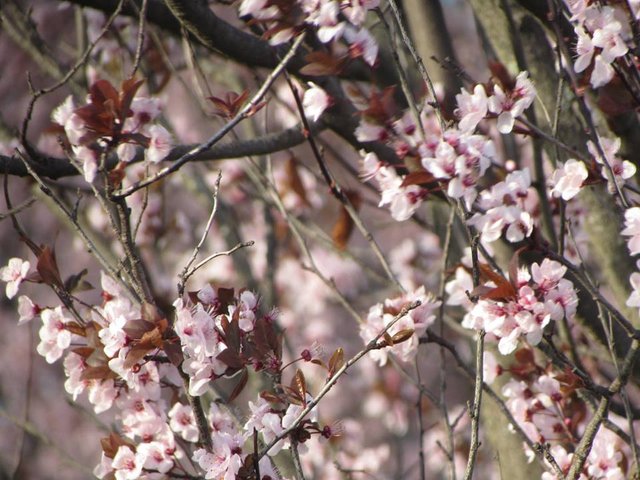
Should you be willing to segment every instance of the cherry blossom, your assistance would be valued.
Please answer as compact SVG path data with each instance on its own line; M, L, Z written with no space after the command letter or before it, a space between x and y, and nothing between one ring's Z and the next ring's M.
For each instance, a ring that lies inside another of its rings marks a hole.
M5 291L7 298L11 299L18 293L19 286L29 273L30 264L28 261L15 257L10 259L6 267L0 268L0 279L7 283Z
M512 242L518 242L531 235L534 224L533 218L529 211L534 209L535 204L530 200L535 198L532 187L529 170L525 169L512 172L502 182L498 182L489 189L480 193L479 206L484 213L475 213L468 223L476 228L481 232L483 241L491 242L500 238L504 231L506 239Z
M612 139L606 138L600 138L599 141L604 154L604 158L595 144L590 141L587 144L588 150L595 159L598 164L602 165L601 170L602 177L607 179L609 192L614 193L616 189L615 185L609 177L607 164L610 167L616 183L620 186L628 179L634 176L636 171L635 165L631 162L627 160L622 160L617 154L621 146L621 142L619 138Z
M123 445L118 450L112 461L111 466L114 470L115 480L137 480L141 474L144 462L140 455L134 453L130 447Z
M41 313L41 317L43 324L39 332L40 342L37 348L38 353L44 357L48 363L53 363L61 357L67 347L68 348L71 342L71 332L67 330L65 325L69 320L62 311L62 307L59 306L54 309L44 309Z
M185 440L189 442L197 442L199 435L193 412L189 406L176 402L168 413L170 420L170 426L173 431L181 436Z
M621 232L622 235L630 237L627 241L627 244L631 255L637 255L640 251L640 207L633 207L626 210L624 215L625 219L625 227Z
M39 306L34 304L32 300L26 295L21 295L18 299L18 309L19 319L18 324L21 325L28 322L34 318L39 314L41 310Z
M153 125L148 130L150 137L149 147L146 151L145 158L152 163L157 163L163 160L170 152L172 144L171 134L161 125Z
M485 89L483 85L479 84L473 88L473 95L463 88L460 94L456 95L456 102L458 106L456 114L460 119L457 127L463 132L472 132L483 118L487 115L488 107L488 101Z
M528 77L528 72L520 72L516 78L516 84L512 91L505 92L499 84L494 86L493 94L488 100L488 107L490 111L498 115L498 130L503 134L511 133L516 118L522 114L533 102L537 93L532 83Z
M521 268L518 272L516 297L507 301L494 301L481 298L465 316L462 323L463 327L477 330L482 329L499 339L498 347L501 354L508 355L516 349L521 337L525 337L528 343L536 345L540 342L544 328L552 320L557 321L564 317L571 319L575 315L577 304L577 295L570 281L562 278L566 271L565 267L554 261L546 259L539 264L535 263L531 265L531 274Z
M583 162L574 159L570 159L564 164L559 163L558 167L553 173L549 181L552 188L551 193L556 197L560 197L567 202L578 194L584 182L588 176L588 172Z
M399 297L385 300L384 303L379 303L370 308L366 320L360 327L360 335L365 344L369 342L384 331L390 324L403 307L419 300L422 304L408 313L395 323L387 332L391 336L403 330L411 331L412 333L409 339L388 349L376 349L369 352L370 357L376 361L382 366L387 363L389 350L397 355L404 362L410 361L415 356L419 342L419 338L435 320L435 311L441 303L435 299L422 287Z
M316 121L320 118L322 114L327 108L331 106L332 100L323 89L312 83L310 83L311 88L306 90L303 97L303 105L305 113L311 120Z

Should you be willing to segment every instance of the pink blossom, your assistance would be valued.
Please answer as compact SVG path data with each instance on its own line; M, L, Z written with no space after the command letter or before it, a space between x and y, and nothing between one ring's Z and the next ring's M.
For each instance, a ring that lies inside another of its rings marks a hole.
M348 27L343 34L345 38L350 44L350 50L354 58L362 57L367 64L374 67L378 54L378 46L376 41L366 28L362 28L357 31Z
M97 151L83 145L78 146L73 146L72 148L75 156L78 161L81 162L84 179L89 183L93 183L98 172L99 160L99 155Z
M363 181L368 181L375 177L383 165L374 152L370 152L365 154L361 161L361 165L359 178Z
M29 271L30 265L29 261L28 261L15 257L10 259L7 265L0 269L0 279L5 282L7 282L6 289L6 296L10 299L14 297L17 293L21 283L27 276Z
M383 127L369 122L363 118L356 129L355 134L357 139L361 142L380 141L384 141L388 138L388 134L385 128Z
M381 198L378 206L389 205L392 217L397 221L404 221L410 218L422 203L423 193L422 188L416 185L403 186L403 178L398 175L392 167L381 167L376 174L375 178L378 182L381 193Z
M183 439L189 442L196 442L199 437L198 431L192 409L188 406L177 402L172 407L168 414L170 421L169 425L174 432L179 434Z
M312 121L317 121L325 110L330 106L332 102L331 99L324 90L312 83L310 83L311 87L305 91L303 98L303 105L305 113Z
M533 102L537 92L528 77L528 72L521 72L516 79L516 84L513 91L505 92L500 85L494 85L494 94L488 99L488 107L490 111L499 115L498 120L498 129L501 133L506 134L511 132L516 118L522 114Z
M624 215L625 217L625 227L621 232L622 235L630 237L627 242L631 255L637 255L640 251L640 207L633 207L626 210Z
M419 344L419 338L435 320L435 311L441 303L427 293L423 285L417 289L399 297L385 300L384 304L378 303L370 308L366 320L360 326L360 336L366 345L386 329L387 333L392 336L400 331L407 330L413 332L409 339L390 348L402 361L407 362L414 358ZM389 349L376 349L369 352L370 357L376 361L382 366L386 365ZM389 312L400 312L403 307L419 300L422 304L408 313L389 328L396 315Z
M193 455L193 459L205 473L205 479L226 480L235 480L236 476L242 464L242 458L238 452L242 453L242 447L244 443L244 438L240 436L225 433L214 435L212 439L213 443L213 447L212 454L203 449L196 450Z
M68 348L71 342L71 332L67 330L65 325L69 319L65 317L61 307L59 306L54 309L44 309L41 313L41 317L43 324L39 332L40 342L37 348L38 353L44 357L48 363L53 363L61 357L65 349Z
M136 457L143 463L143 468L163 473L167 473L174 466L174 462L167 450L171 451L163 442L157 441L150 442L142 443L137 447Z
M619 185L623 184L625 179L626 180L635 175L636 169L635 165L631 162L627 160L622 160L617 154L621 145L621 140L618 138L613 139L607 138L599 138L599 142L603 152L604 159L596 145L590 141L587 144L588 150L598 163L602 165L601 170L602 177L607 179L609 192L614 193L616 189L614 184L609 177L607 165L611 168L615 182Z
M488 106L488 102L484 86L479 84L474 87L473 94L470 94L466 89L462 89L461 93L455 96L458 107L455 113L460 119L458 126L462 132L470 132L474 130L478 124L487 114Z
M574 29L578 39L576 47L576 51L578 55L574 65L574 68L577 73L584 71L590 65L594 52L594 46L591 40L591 36L586 32L582 26L576 26Z
M558 169L553 172L550 181L552 188L551 193L556 197L562 197L563 200L568 201L577 195L588 176L588 172L583 162L574 159L570 159L564 164L559 163Z
M18 325L21 325L33 319L40 312L40 308L32 302L32 301L29 297L25 295L21 295L18 299L18 308L19 318Z
M141 458L132 451L130 447L124 445L119 447L114 457L111 465L115 472L115 480L137 480L140 476L142 472L143 464L144 463Z
M151 137L150 139L149 146L146 151L145 155L145 159L153 163L158 163L161 161L170 153L172 145L172 139L170 134L162 125L152 125L148 131Z

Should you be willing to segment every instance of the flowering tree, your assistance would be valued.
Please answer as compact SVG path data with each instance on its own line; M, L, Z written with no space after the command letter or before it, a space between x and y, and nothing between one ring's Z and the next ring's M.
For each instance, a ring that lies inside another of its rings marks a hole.
M6 110L0 156L5 206L2 281L6 283L4 367L19 372L28 347L27 372L9 373L2 385L2 427L17 432L0 467L16 478L46 478L64 460L77 462L63 478L148 479L262 479L469 478L622 479L640 475L636 420L640 414L640 375L636 361L640 347L640 261L640 192L634 179L640 156L640 1L474 0L454 3L377 0L240 0L236 1L128 0L23 3L7 0L0 11L5 41L21 48L19 59L31 58L28 75L11 80L25 108ZM49 440L72 408L91 414L69 438L68 448L54 448ZM76 407L68 407L54 387L38 384L49 371ZM469 22L455 36L445 27L444 14ZM79 464L70 449L86 450L91 466ZM26 329L35 337L31 346L18 340Z

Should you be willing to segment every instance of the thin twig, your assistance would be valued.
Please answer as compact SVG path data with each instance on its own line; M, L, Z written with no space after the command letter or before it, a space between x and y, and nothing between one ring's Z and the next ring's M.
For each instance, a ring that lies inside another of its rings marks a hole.
M438 101L433 83L421 58L418 54L416 49L406 29L400 12L395 0L387 0L392 10L404 44L405 44L418 68L426 87L433 99L434 111L442 132L446 130L446 125L441 113L441 108Z
M535 453L537 458L541 465L546 466L545 461L547 460L543 454L536 448L535 443L529 437L514 417L502 398L495 392L491 386L482 381L482 386L484 393L494 400L508 424L510 424L523 442ZM476 379L476 370L467 364L461 357L454 345L444 338L436 334L431 329L427 329L426 335L420 338L420 343L434 343L442 346L450 352L457 364L469 379ZM564 478L564 474L554 459L551 465L558 478Z
M142 5L139 11L139 15L138 34L136 51L132 71L130 76L132 79L135 75L139 67L142 55L143 45L144 47L145 34L144 34L146 18L147 10L148 0L143 0Z
M468 460L464 475L464 480L469 480L472 478L478 451L480 445L479 438L479 433L480 413L483 387L483 365L484 343L485 331L480 329L477 333L476 348L476 371L474 395L474 401L469 413L471 418L471 442Z
M10 218L15 215L28 208L35 203L36 200L35 197L31 197L20 204L12 208L8 211L4 213L0 213L0 221L5 219Z
M285 429L272 440L260 453L259 457L261 458L278 442L290 434L315 407L319 402L332 388L343 374L369 352L381 348L379 341L396 323L407 315L411 311L417 308L421 305L421 301L417 301L405 306L368 344L364 348L337 370L313 399L309 401L290 427Z
M153 176L138 182L123 190L113 195L115 199L127 197L136 191L152 184L178 170L185 164L201 153L208 149L223 138L228 133L239 123L250 116L262 100L271 86L277 78L285 69L288 63L294 56L304 39L304 34L301 34L294 42L292 46L275 69L269 74L260 88L252 98L238 113L217 132L205 142L194 148L184 155L171 165L162 169Z
M194 249L191 256L185 265L182 272L179 276L180 280L178 284L178 291L179 297L183 295L186 282L188 279L195 271L188 273L191 266L196 259L199 252L205 242L212 225L215 216L217 211L219 190L222 176L222 170L218 174L214 187L212 196L213 202L212 208L206 225L199 242Z

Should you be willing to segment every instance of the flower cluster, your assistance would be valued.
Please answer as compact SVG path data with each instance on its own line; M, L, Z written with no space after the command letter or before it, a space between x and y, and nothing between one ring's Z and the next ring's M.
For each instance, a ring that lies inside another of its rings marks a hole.
M398 356L398 358L405 362L409 361L415 357L420 337L435 320L435 310L439 307L441 302L434 299L430 294L426 293L424 286L413 291L395 298L385 300L384 303L379 303L370 308L365 322L360 325L360 336L366 344L384 332L387 344L392 347L390 351ZM385 348L372 350L368 355L382 366L386 364L389 354L389 350ZM418 307L413 309L390 326L402 309L417 301L421 302Z
M586 2L564 0L572 14L571 20L575 22L574 30L577 37L576 51L577 55L574 66L576 72L583 72L593 65L590 75L590 83L593 88L602 87L611 81L615 73L612 63L618 58L624 56L629 49L624 39L631 38L631 33L627 25L627 16L623 9L619 9L608 5L603 6Z
M252 16L254 21L264 24L266 28L266 35L273 46L289 41L306 26L311 26L316 29L318 38L324 44L344 38L350 45L349 54L351 58L362 57L367 64L373 66L376 62L378 47L374 38L363 25L367 12L379 5L379 0L367 0L354 2L346 0L298 0L291 2L270 2L266 0L243 0L238 8L240 16Z
M532 104L536 94L535 88L528 76L528 72L520 72L514 82L506 78L502 83L493 85L493 93L489 98L484 85L479 84L474 87L473 94L464 89L456 97L457 105L456 114L460 120L458 127L464 132L472 132L477 126L490 112L497 116L497 126L500 133L506 134L512 131L516 119Z
M496 284L496 288L486 286L479 289L479 300L465 316L462 322L462 327L478 330L482 329L499 339L498 348L503 355L508 355L515 350L521 337L525 336L528 343L536 346L541 340L544 327L552 320L557 321L564 317L571 319L575 314L578 301L572 282L563 278L567 268L554 261L545 258L540 264L533 262L530 273L527 269L519 269L516 278L509 281L486 268L482 269L488 278ZM464 284L458 280L459 286Z
M456 129L448 129L442 136L436 144L423 144L421 150L421 165L436 178L447 182L447 194L452 198L464 200L469 209L477 196L476 184L491 164L492 160L495 156L495 149L492 141L481 135L472 135Z
M507 240L511 242L518 242L531 235L534 225L534 219L532 214L537 204L537 198L531 185L530 171L526 168L509 173L504 181L498 182L489 189L481 192L478 204L479 210L484 213L475 213L468 223L478 229L481 233L483 242L491 242L500 238L504 232Z
M115 150L120 162L127 163L134 159L137 145L145 148L145 159L153 163L159 162L168 154L171 147L171 136L163 126L154 122L160 114L160 105L157 99L134 96L143 82L131 79L124 81L120 92L106 80L98 80L90 88L86 104L77 108L71 95L52 113L52 120L62 128L68 143L67 147L74 158L80 162L86 182L93 182L100 166L107 156Z
M528 349L521 349L516 352L514 364L507 369L513 377L502 388L506 403L518 425L533 442L550 445L550 452L561 470L566 474L569 469L573 455L568 448L576 443L582 433L582 424L587 408L583 400L577 395L577 391L582 385L581 380L570 371L557 372L550 366L545 367L537 364L532 351ZM619 480L625 478L626 467L623 453L625 449L617 436L612 432L601 428L595 438L582 473L579 478L585 480L589 478L603 478ZM557 480L549 464L548 471L542 475L543 480ZM533 461L533 452L528 451L529 458Z
M589 151L599 165L601 165L601 174L603 178L607 179L609 192L613 193L616 192L616 183L620 189L624 181L633 177L636 172L636 166L631 162L627 160L622 160L617 154L621 146L621 142L619 138L612 139L606 138L599 138L600 147L602 148L602 155L599 148L593 142L589 141L587 145ZM608 171L610 167L613 178L610 178Z

